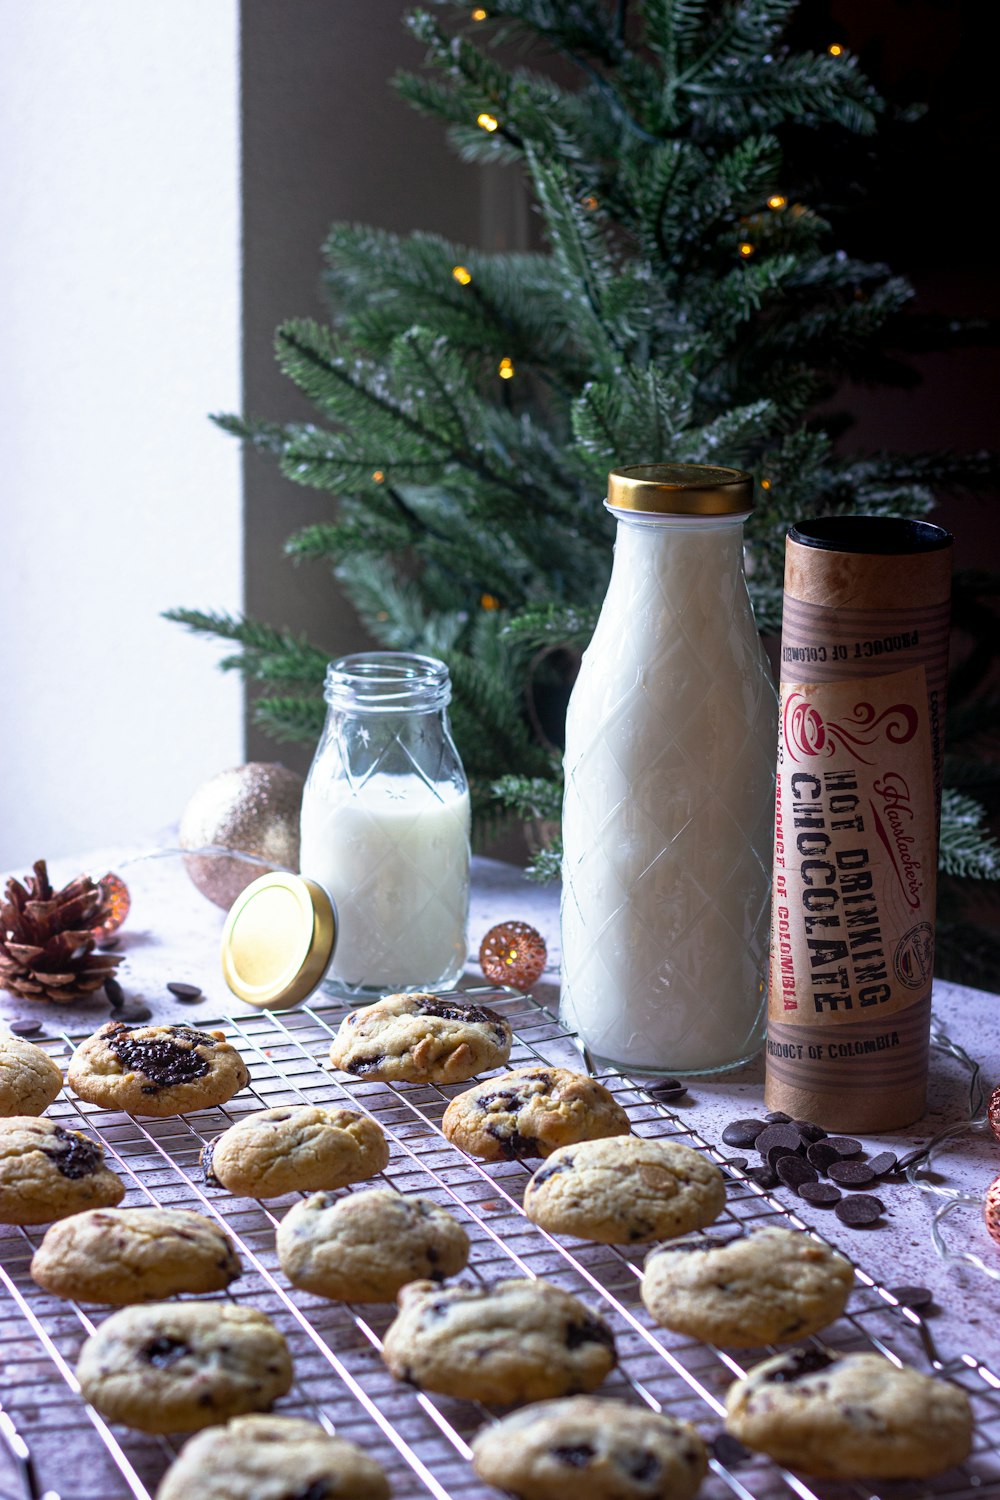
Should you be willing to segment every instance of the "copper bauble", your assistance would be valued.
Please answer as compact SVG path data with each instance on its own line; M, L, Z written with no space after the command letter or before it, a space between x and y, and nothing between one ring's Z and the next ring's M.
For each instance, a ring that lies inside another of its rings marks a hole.
M522 921L511 920L496 924L483 938L479 952L479 962L485 977L495 983L506 985L527 992L543 972L548 954L544 940L534 927Z
M183 850L219 846L257 856L269 863L262 865L218 855L185 855L185 866L193 883L210 901L227 910L247 885L271 868L299 871L299 820L304 779L280 764L253 762L218 773L194 793L181 816L179 840Z
M994 1242L1000 1245L1000 1175L990 1185L985 1194L983 1207L984 1219L987 1230Z

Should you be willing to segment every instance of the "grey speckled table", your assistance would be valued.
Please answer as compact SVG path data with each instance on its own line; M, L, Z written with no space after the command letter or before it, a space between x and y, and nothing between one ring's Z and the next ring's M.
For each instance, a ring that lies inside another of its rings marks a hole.
M985 1232L979 1201L1000 1168L1000 1144L987 1132L965 1128L937 1159L933 1184L967 1191L976 1201L951 1213L942 1228L950 1249L980 1257L982 1265L942 1259L932 1245L931 1222L943 1199L902 1180L877 1187L887 1214L870 1230L850 1230L829 1211L810 1206L783 1186L774 1195L884 1285L919 1284L933 1290L936 1307L929 1325L942 1354L974 1353L1000 1375L1000 1328L996 1314L1000 1298L1000 1250ZM242 1008L223 985L219 961L219 940L225 914L205 900L189 881L179 855L135 860L140 850L95 851L84 860L50 861L53 880L69 879L84 868L96 876L118 869L132 890L132 912L121 936L120 982L129 997L141 998L157 1019L201 1023ZM535 925L548 943L549 963L533 994L537 1002L558 1010L558 889L533 885L518 868L492 860L475 860L466 983L481 981L477 958L479 942L494 922L517 918ZM688 1093L668 1106L709 1144L719 1146L724 1125L732 1118L762 1113L763 1059L723 1075L690 1079ZM986 1093L1000 1080L1000 997L980 991L940 983L934 991L935 1024L981 1064ZM928 1113L915 1127L863 1141L868 1150L888 1149L900 1156L948 1126L960 1127L968 1120L970 1073L961 1061L938 1047L933 1051ZM65 1010L31 1005L0 994L0 1024L26 1018L41 1019L50 1032L64 1025L75 1033L96 1029L109 1014L104 998ZM168 981L188 981L201 987L204 996L196 1005L181 1005L166 988ZM148 847L161 848L172 842L169 831Z

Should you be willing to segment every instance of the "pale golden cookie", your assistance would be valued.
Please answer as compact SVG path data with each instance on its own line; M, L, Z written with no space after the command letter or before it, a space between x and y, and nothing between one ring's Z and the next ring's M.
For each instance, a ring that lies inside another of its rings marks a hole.
M249 1083L249 1073L239 1053L227 1042L222 1031L205 1032L186 1025L143 1025L130 1027L119 1021L110 1021L74 1050L69 1066L66 1080L80 1097L104 1108L151 1116L164 1117L224 1103Z
M302 1105L274 1107L245 1116L204 1148L201 1155L206 1181L239 1196L266 1198L281 1196L290 1192L339 1188L370 1177L384 1169L390 1157L389 1147L379 1124L369 1116L335 1106Z
M450 997L446 998L427 993L393 994L345 1017L330 1049L331 1065L359 1077L383 1081L431 1082L435 1083L460 1082L508 1062L513 1036L509 1024L495 1011Z
M42 1289L64 1298L122 1306L184 1293L201 1293L222 1290L241 1274L241 1263L227 1232L209 1218L190 1210L144 1207L123 1209L105 1208L78 1213L51 1226L31 1260L31 1276Z
M690 1424L620 1400L577 1396L537 1403L507 1415L495 1425L483 1428L473 1441L473 1464L477 1473L490 1484L525 1500L692 1500L707 1472L707 1452L697 1430Z
M742 1349L804 1337L834 1321L843 1312L855 1279L850 1262L803 1231L765 1228L718 1243L706 1235L660 1248L647 1257L641 1290L642 1300L658 1324L711 1343Z
M548 1155L559 1146L583 1140L628 1134L630 1128L627 1115L605 1087L589 1076L558 1067L534 1065L491 1078L454 1097L443 1114L442 1128L447 1138L469 1154L490 1161Z
M258 1415L238 1417L223 1426L215 1426L189 1440L162 1480L156 1492L156 1500L388 1500L391 1488L380 1465L353 1443L327 1434L318 1424L294 1418Z
M590 1391L600 1384L616 1363L614 1339L609 1327L577 1298L542 1279L510 1279L488 1286L438 1286L426 1280L405 1285L398 1296L399 1312L384 1338L383 1358L395 1377L441 1394L503 1404Z
M40 1115L55 1099L61 1090L63 1082L62 1071L43 1049L24 1039L10 1034L0 1034L0 1117Z
M59 1219L91 1207L116 1205L125 1194L123 1182L105 1165L103 1146L83 1133L65 1128L47 1117L15 1116L0 1120L0 1223L39 1224Z
M197 1430L247 1412L267 1409L275 1398L288 1392L292 1382L291 1358L283 1336L265 1314L247 1306L224 1302L169 1302L127 1307L111 1315L83 1345L75 1371L84 1396L106 1418L146 1432L161 1433Z
M972 1414L967 1394L950 1382L897 1366L878 1354L860 1353L834 1358L817 1349L796 1349L764 1361L731 1386L726 1397L726 1428L742 1443L802 1472L821 1478L923 1478L943 1471L962 1461L971 1450Z
M361 1302L392 1301L405 1283L426 1279L439 1280L457 1273L466 1265L469 1249L468 1234L454 1218L428 1198L408 1196L389 1188L367 1190L338 1197L322 1192L296 1204L280 1223L276 1238L279 1261L289 1280L299 1287L329 1298Z
M703 1154L682 1144L627 1135L586 1141L556 1149L533 1175L523 1195L526 1216L545 1230L605 1243L624 1244L679 1235L714 1222L725 1205L725 1181L719 1168Z

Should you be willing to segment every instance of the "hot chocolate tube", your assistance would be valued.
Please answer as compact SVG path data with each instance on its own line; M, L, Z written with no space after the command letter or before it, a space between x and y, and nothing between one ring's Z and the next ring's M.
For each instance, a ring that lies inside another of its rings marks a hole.
M938 526L896 518L846 516L822 518L792 527L786 541L769 1001L765 1096L768 1107L840 1132L901 1128L923 1115L926 1101L950 591L952 537Z

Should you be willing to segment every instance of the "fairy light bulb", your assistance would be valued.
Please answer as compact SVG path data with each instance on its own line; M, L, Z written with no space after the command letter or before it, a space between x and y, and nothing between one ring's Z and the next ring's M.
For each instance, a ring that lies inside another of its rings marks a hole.
M465 266L457 265L452 270L452 276L460 285L465 286L469 284L472 280L471 272Z
M501 379L509 380L513 378L515 372L513 363L510 357L505 356L500 362L498 369L498 373Z
M372 473L371 477L374 483L381 484L385 482L385 474L381 469L377 469Z
M487 17L488 13L486 9L482 7L475 7L471 13L471 19L475 22L483 22Z
M582 205L587 211L594 212L599 206L599 200L594 194L589 194L582 199Z
M488 133L496 132L499 122L494 116L486 112L482 112L477 117L477 125Z
M835 43L828 46L828 54L833 57L839 57L843 55L844 49L842 45Z
M779 194L773 194L767 200L767 206L772 210L776 211L785 207L787 203L786 196Z
M753 255L755 251L755 246L748 241L740 242L739 251L742 258L747 259Z
M767 478L763 478L761 481L761 488L768 491L771 487L771 481Z
M483 610L488 611L493 611L499 608L499 601L496 596L488 593L483 593L480 598L480 605Z

